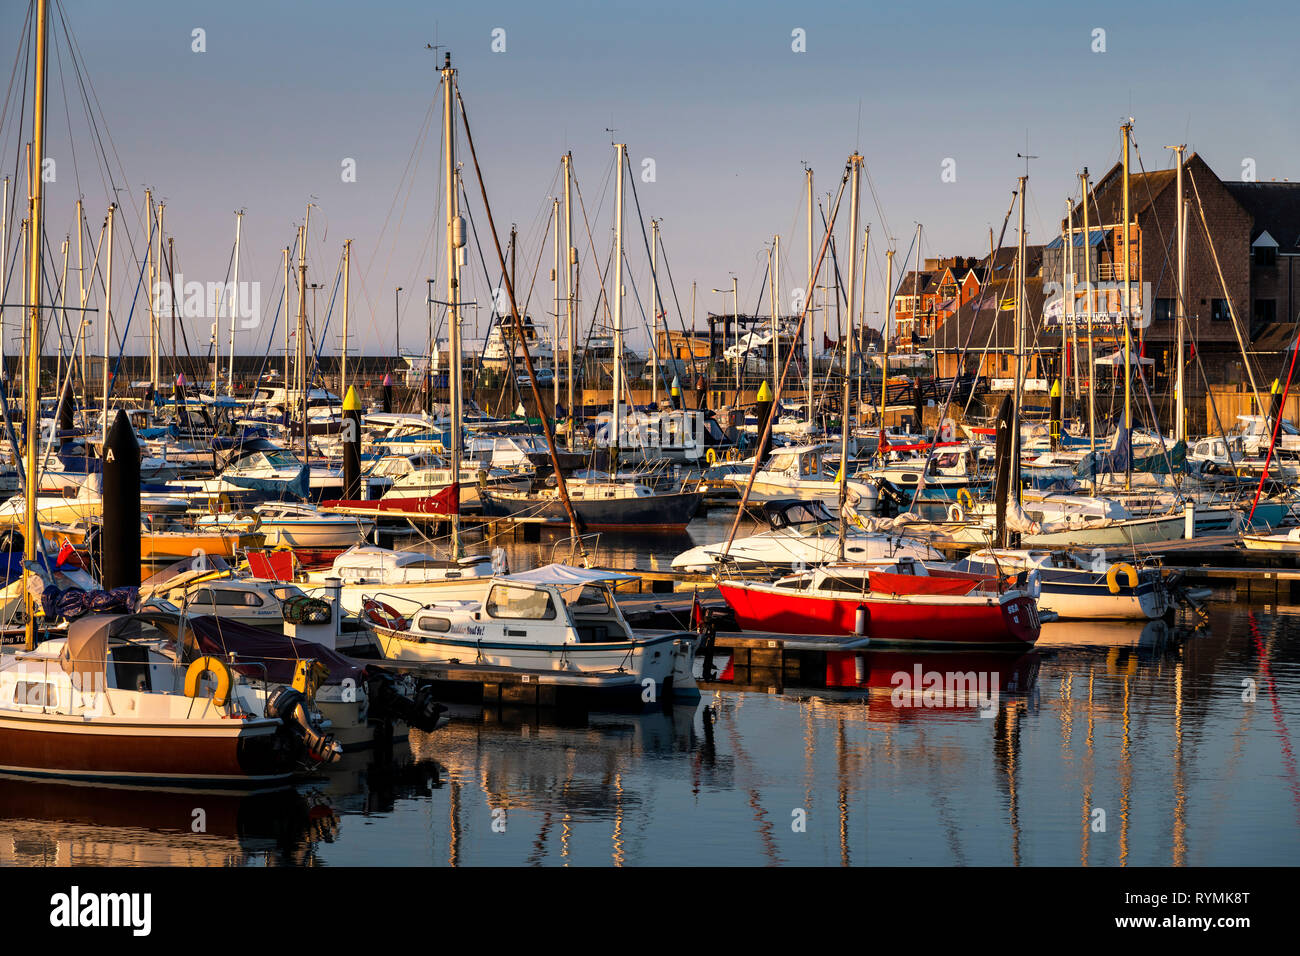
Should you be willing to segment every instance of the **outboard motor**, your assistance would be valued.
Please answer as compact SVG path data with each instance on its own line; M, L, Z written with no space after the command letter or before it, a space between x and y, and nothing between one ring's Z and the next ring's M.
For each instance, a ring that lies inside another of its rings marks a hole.
M266 706L266 716L281 719L284 730L297 739L305 749L308 760L314 765L337 762L342 753L342 748L331 734L322 734L313 723L307 711L307 697L300 691L289 686L281 686L271 697Z
M401 720L411 727L428 732L435 730L448 709L435 700L432 685L426 684L409 696L400 689L393 676L387 672L373 668L367 668L366 690L370 703L370 718L388 722Z

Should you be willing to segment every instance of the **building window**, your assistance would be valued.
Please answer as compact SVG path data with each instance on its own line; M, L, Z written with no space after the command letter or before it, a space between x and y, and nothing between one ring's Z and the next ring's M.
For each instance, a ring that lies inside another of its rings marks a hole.
M1256 324L1268 324L1276 321L1276 299L1256 299L1254 303L1253 320Z
M1211 320L1218 322L1230 320L1230 314L1227 299L1216 298L1211 300Z
M1154 321L1170 321L1174 318L1175 312L1175 299L1171 298L1156 298L1154 304Z
M1271 266L1276 264L1277 248L1273 246L1262 245L1253 247L1254 260L1257 266Z

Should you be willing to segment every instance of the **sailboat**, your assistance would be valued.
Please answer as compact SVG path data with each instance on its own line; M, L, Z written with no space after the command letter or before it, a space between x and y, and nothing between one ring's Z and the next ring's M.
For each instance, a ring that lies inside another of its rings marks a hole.
M308 688L289 688L269 699L218 656L190 656L164 633L131 614L94 614L78 617L63 633L47 627L36 611L43 592L59 591L57 575L51 574L38 519L41 426L38 387L41 355L42 241L29 243L24 465L23 577L24 645L0 652L0 770L20 774L134 781L259 785L286 780L303 762L313 765L334 758L339 751L307 716ZM119 410L111 429L105 415L103 457L105 527L102 564L125 585L138 576L139 448L127 416ZM48 28L48 0L36 0L32 168L41 169L44 157ZM42 178L36 175L32 181L28 223L32 237L43 238ZM111 278L105 281L106 329L111 325ZM156 387L158 365L154 354L152 380ZM112 241L112 210L110 206L108 249Z
M613 295L614 344L613 383L613 407L609 422L608 447L612 464L610 476L568 480L554 488L533 492L479 491L484 516L534 520L555 525L577 522L592 530L629 530L674 531L684 529L697 512L705 492L681 488L664 494L643 483L619 479L617 467L627 423L622 398L623 319L621 295ZM617 156L616 216L613 288L621 290L623 282L623 189L626 160L626 144L615 144Z

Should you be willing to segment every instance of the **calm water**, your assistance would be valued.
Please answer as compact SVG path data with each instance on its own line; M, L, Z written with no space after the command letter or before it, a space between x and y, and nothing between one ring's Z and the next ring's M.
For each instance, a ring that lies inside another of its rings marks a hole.
M59 864L383 865L894 864L1284 865L1300 862L1300 783L1295 740L1300 730L1300 607L1217 603L1203 624L1187 614L1174 625L1049 624L1038 647L1028 655L865 652L852 690L789 686L705 693L699 703L644 715L598 714L568 725L525 712L458 711L449 727L397 744L390 759L348 754L342 767L289 791L263 795L159 793L0 779L0 863ZM601 538L603 563L663 567L684 546L724 535L728 517L719 512L691 535L664 541ZM901 695L895 675L997 674L997 700ZM509 544L515 567L546 561L551 538L539 545Z

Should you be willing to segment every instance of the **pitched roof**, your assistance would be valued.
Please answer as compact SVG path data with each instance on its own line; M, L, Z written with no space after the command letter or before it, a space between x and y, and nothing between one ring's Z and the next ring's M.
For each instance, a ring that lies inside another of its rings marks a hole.
M936 273L925 271L918 273L913 270L906 273L898 287L898 296L910 296L916 294L926 294L934 290L930 287L936 282Z
M1096 205L1089 211L1094 215L1100 215L1102 226L1121 222L1123 218L1123 185L1122 164L1118 163L1098 181L1091 191L1091 196ZM1135 216L1148 209L1161 192L1176 181L1176 169L1149 172L1129 173L1130 213Z
M1006 349L1014 347L1014 310L1001 308L1003 302L1012 298L1013 280L1009 277L994 279L952 316L946 319L926 347L951 350L967 346L975 354L985 348ZM1037 341L1041 345L1058 338L1055 329L1039 329L1044 304L1043 281L1041 277L1031 276L1026 279L1026 293L1028 312L1025 342L1028 350Z
M1300 252L1300 183L1290 182L1233 182L1222 183L1231 195L1244 207L1254 220L1251 235L1252 243L1266 230L1278 244L1280 252L1287 253Z
M993 282L1010 277L1017 252L1017 245L1001 246L995 253L983 257L974 270L981 282L984 282L989 271L989 263L993 262L992 277ZM1027 275L1034 276L1041 268L1044 247L1040 245L1026 245Z

